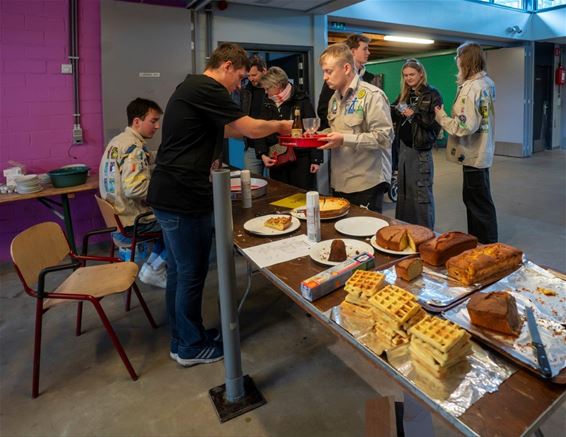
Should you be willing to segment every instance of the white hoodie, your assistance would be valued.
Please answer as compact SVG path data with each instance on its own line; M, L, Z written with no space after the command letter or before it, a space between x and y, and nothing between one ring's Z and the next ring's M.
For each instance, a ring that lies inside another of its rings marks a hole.
M458 93L451 111L452 117L448 116L443 110L436 115L436 120L449 135L446 153L447 160L477 168L488 168L492 166L495 144L494 134L495 116L494 108L495 96L495 83L488 77L486 72L482 71L464 82L458 89Z

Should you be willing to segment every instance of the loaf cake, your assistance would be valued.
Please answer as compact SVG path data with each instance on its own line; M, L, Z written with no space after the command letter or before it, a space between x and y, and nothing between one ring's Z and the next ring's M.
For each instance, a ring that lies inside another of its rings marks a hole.
M470 299L467 305L467 309L470 317L471 323L478 326L509 335L518 336L521 331L522 321L518 313L515 298L509 293L501 291L486 293L475 293Z
M401 261L395 265L396 276L406 281L411 281L422 274L423 268L423 264L420 258L410 258Z
M291 226L292 220L291 216L283 215L273 216L268 219L264 222L264 226L278 230L282 231L286 229Z
M419 252L422 260L426 263L435 266L441 266L445 264L448 259L461 253L466 250L472 249L477 246L477 238L471 235L465 233L453 231L445 233L422 244L419 248Z
M320 215L321 218L327 218L340 216L348 211L350 207L349 201L343 198L335 197L323 197L319 199Z
M335 262L341 262L346 260L347 256L346 247L344 241L339 239L338 239L332 241L328 261Z
M378 230L376 234L376 240L378 245L386 249L401 251L409 248L413 251L417 251L420 245L426 241L431 239L434 237L434 233L429 229L423 226L406 224L408 225L393 225L384 227Z
M518 267L522 262L522 251L511 246L501 243L494 243L468 250L456 256L449 259L446 264L448 275L465 285L469 285L483 281L511 271Z

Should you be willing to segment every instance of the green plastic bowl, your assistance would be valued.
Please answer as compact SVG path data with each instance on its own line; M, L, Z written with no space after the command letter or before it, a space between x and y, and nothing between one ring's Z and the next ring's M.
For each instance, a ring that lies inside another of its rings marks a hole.
M61 188L74 186L84 184L88 178L89 167L83 166L78 166L74 167L66 167L54 170L47 172L51 180L52 184L55 188Z

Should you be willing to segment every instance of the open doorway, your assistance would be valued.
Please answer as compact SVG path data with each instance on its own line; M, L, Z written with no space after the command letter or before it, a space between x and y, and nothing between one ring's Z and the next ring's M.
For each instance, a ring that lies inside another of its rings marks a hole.
M313 73L312 70L313 48L306 46L291 46L250 43L238 43L247 51L250 56L256 54L264 58L268 67L277 66L283 69L287 74L291 82L305 91L309 96L314 105Z
M312 68L313 52L313 48L308 46L293 46L252 43L237 43L246 50L249 56L258 55L265 59L268 68L274 66L282 68L287 74L290 81L307 93L314 107L316 107L316 96L314 96L314 80ZM243 141L238 139L231 139L225 143L224 152L224 161L242 169L244 165L243 158L244 147Z
M552 131L553 109L553 77L554 55L554 44L550 43L541 43L537 42L535 45L535 59L533 101L533 153L552 148Z

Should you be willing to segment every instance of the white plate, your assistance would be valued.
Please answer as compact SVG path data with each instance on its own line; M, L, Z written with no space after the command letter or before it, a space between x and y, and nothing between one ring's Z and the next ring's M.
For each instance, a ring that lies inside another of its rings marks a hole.
M296 218L292 218L291 226L286 229L281 231L268 227L264 225L265 221L272 217L281 216L276 214L272 214L258 217L247 221L244 225L244 229L249 232L257 235L268 236L284 235L296 231L300 226L300 222Z
M375 235L370 240L372 246L378 250L389 254L400 255L410 255L418 253L419 252L415 251L411 250L409 246L404 250L403 251L399 251L388 249L382 247L377 243Z
M43 188L41 185L39 188L30 190L26 189L22 189L16 188L16 192L20 194L29 194L39 192L43 190Z
M340 263L337 262L328 261L331 246L333 239L320 242L313 246L311 248L309 252L310 257L315 261L319 263L332 266ZM347 257L353 257L363 252L367 252L373 255L374 249L368 244L359 240L347 239L341 239L345 242Z
M301 220L306 220L305 207L298 207L290 211L290 213L292 216L297 218ZM339 215L330 217L321 217L321 220L331 220L342 217L346 216L349 212L349 210Z
M361 216L357 217L352 217L340 220L333 225L337 231L343 234L351 236L362 237L374 236L378 230L389 225L389 223L385 220L373 217L366 217Z
M15 176L14 181L17 183L32 183L38 180L38 176L35 174L28 174L26 175L21 175Z
M259 189L266 187L268 183L266 180L252 177L250 180L251 184L252 192ZM234 192L241 192L241 179L239 178L231 178L231 191Z

